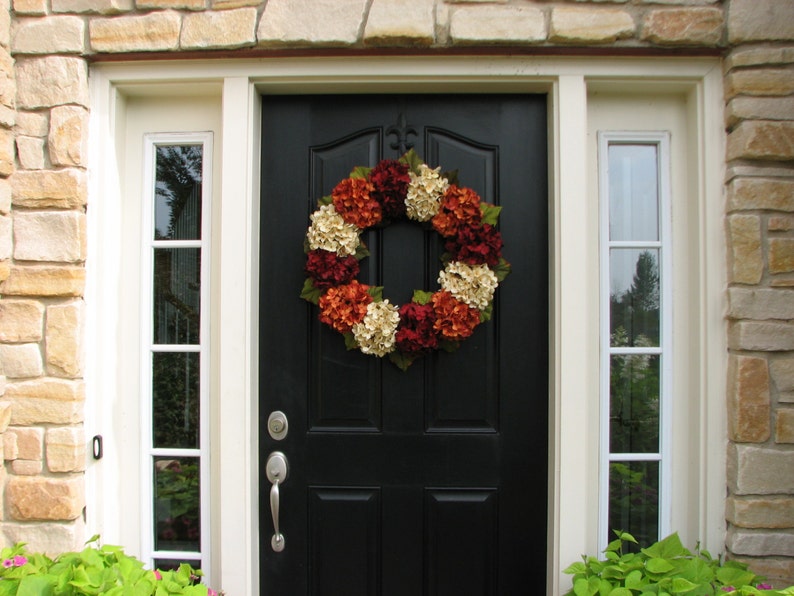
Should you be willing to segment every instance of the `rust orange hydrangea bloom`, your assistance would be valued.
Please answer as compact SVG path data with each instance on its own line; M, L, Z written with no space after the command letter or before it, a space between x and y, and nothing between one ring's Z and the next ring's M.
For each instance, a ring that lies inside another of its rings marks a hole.
M476 192L468 188L451 185L447 190L442 201L438 213L432 218L432 224L435 230L444 237L454 237L462 227L478 225L481 221L482 215L480 208L480 197Z
M345 221L362 229L378 224L382 218L382 208L379 202L372 197L374 186L367 179L353 178L345 178L332 191L333 206Z
M354 280L348 284L330 288L319 298L320 321L330 326L337 331L344 334L351 331L353 326L362 321L367 312L367 305L374 300L368 293L368 286Z
M444 290L433 293L431 300L435 314L434 330L445 339L453 341L458 341L471 336L475 327L480 323L480 312L455 298L450 292Z

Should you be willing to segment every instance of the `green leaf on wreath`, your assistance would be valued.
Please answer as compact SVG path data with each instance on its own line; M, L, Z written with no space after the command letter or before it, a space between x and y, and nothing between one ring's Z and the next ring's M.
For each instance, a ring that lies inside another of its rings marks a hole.
M408 369L413 362L417 356L410 356L399 351L394 351L389 354L389 358L391 362L404 372Z
M493 225L497 225L499 217L502 207L493 205L486 203L480 203L480 209L482 214L482 218L481 223Z
M324 291L321 289L315 287L312 278L306 278L301 292L300 297L316 305L319 303L319 298L323 295Z
M368 176L372 169L372 168L364 166L356 166L352 171L349 177L355 179L367 179Z
M359 346L352 332L348 332L343 334L346 350L356 350Z
M369 295L373 298L373 301L377 302L381 302L383 299L383 286L369 286L367 291Z
M494 267L492 269L496 276L498 282L502 282L511 272L511 265L504 258L500 258L498 264Z
M442 172L441 175L442 177L446 178L449 184L459 186L459 170L451 170L453 171Z
M331 195L326 195L328 196L321 197L318 201L318 205L321 206L325 206L333 204L333 199Z
M480 312L480 322L483 323L488 321L491 319L493 310L493 302L490 302L486 308Z
M422 159L419 156L412 148L401 157L400 157L398 161L407 165L408 165L410 171L415 174L419 174L420 167L423 163Z
M433 292L429 292L421 290L414 290L412 302L422 305L428 304L433 296Z
M367 247L363 242L359 242L359 244L356 249L354 256L358 261L362 260L371 255Z

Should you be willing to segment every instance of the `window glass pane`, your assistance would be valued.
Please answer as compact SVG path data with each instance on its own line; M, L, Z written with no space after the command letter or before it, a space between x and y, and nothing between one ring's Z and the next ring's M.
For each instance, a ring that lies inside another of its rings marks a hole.
M642 547L646 547L659 539L659 462L611 462L610 467L609 490L609 527L611 540L613 530L619 530L631 533Z
M199 353L153 353L152 377L153 413L153 447L158 448L199 448Z
M176 240L193 239L201 239L201 205L202 155L203 149L201 145L170 145L156 147L156 169L154 221L155 225L154 240L172 239Z
M660 357L656 355L612 355L610 359L610 453L657 453L659 449L659 433Z
M641 240L646 241L654 241L659 239L659 218L657 148L655 144L610 144L608 151L609 178L610 240L617 241Z
M175 551L200 551L200 512L199 459L190 457L154 457L155 492L154 497L155 524L155 549Z
M610 345L614 347L624 347L628 346L645 347L658 346L660 338L660 298L659 253L658 249L610 249Z
M200 309L201 257L199 248L189 248L167 249L159 248L154 250L154 343L159 344L199 344Z
M154 568L162 571L171 570L177 571L182 563L186 563L190 565L195 569L200 566L200 559L158 559L154 559Z

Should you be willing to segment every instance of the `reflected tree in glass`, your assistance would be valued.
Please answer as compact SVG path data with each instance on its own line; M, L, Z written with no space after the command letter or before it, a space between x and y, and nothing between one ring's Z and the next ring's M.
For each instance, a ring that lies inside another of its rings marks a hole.
M611 255L611 269L619 272L627 263L634 262L634 271L631 283L627 289L614 282L610 294L611 346L616 347L634 346L641 347L658 346L660 338L660 285L658 261L658 254L657 250L615 249Z
M199 145L169 145L157 147L156 152L155 223L155 240L181 240L200 239L201 225L201 193L203 148Z

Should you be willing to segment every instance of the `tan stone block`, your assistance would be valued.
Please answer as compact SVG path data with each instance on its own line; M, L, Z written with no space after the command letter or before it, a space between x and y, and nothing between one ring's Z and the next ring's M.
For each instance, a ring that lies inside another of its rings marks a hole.
M14 12L19 15L37 15L39 16L47 14L48 8L46 0L14 0L13 3Z
M736 442L764 442L770 438L770 400L768 367L765 359L732 355L729 360L728 403L729 437Z
M88 107L88 77L86 61L82 58L66 56L47 56L22 58L17 60L16 74L18 106L23 109L35 109L67 104L76 104Z
M730 323L729 327L728 342L731 349L751 351L789 351L794 350L794 324L774 322L739 321Z
M12 130L0 128L0 176L7 177L13 173L15 168L15 150L14 135Z
M763 556L776 555L794 557L794 535L782 532L767 532L739 529L732 527L727 531L726 544L731 552L742 555Z
M56 13L101 14L115 14L130 11L134 9L134 0L51 0L52 8L52 12Z
M364 41L371 45L400 45L423 46L430 45L435 40L435 3L431 0L374 0L370 8L364 32Z
M7 401L0 401L0 435L6 432L10 423L11 415L11 403ZM3 391L4 394L4 388Z
M732 0L729 5L727 17L729 41L733 44L753 41L794 40L794 4L788 0Z
M547 34L545 14L539 9L529 6L472 6L457 8L450 16L450 39L456 44L474 43L528 43L545 41Z
M75 16L50 16L43 18L21 18L16 21L12 29L12 49L15 54L56 54L83 53L85 49L85 23L82 18Z
M743 121L728 135L727 159L755 159L781 161L788 161L794 159L794 122L756 121Z
M760 218L755 215L733 215L728 217L729 263L729 280L735 283L756 284L760 281L763 274L763 260L761 238Z
M794 271L794 238L774 238L769 240L768 258L769 262L768 266L770 273L784 273Z
M773 558L769 557L764 558L744 557L731 556L730 559L747 565L751 571L760 576L765 577L767 582L775 586L780 587L794 585L794 559Z
M220 10L243 7L246 6L252 6L256 7L261 6L261 0L211 0L211 8L214 9Z
M725 93L728 98L738 95L763 96L783 96L794 92L794 82L789 69L765 68L767 69L749 69L732 71L725 79Z
M60 106L52 109L48 134L49 157L54 166L85 166L87 162L87 156L88 136L87 132L88 118L88 112L84 108L76 106Z
M74 519L81 515L85 503L84 486L84 479L80 476L64 478L27 477L10 477L6 489L6 498L8 510L12 519L23 521L46 520L69 520Z
M43 471L43 463L41 460L35 461L30 460L16 459L11 464L11 469L14 474L20 476L38 476Z
M11 258L13 250L12 231L12 218L9 216L0 216L0 260L6 260Z
M766 46L739 46L733 48L724 60L724 65L725 73L735 68L746 66L764 66L794 63L794 47Z
M202 10L206 8L206 0L137 0L136 7L140 10L147 10L151 9L160 10L168 9L179 10ZM227 6L223 8L231 8L231 6ZM258 6L260 1L256 0ZM250 2L248 5L252 5Z
M12 199L12 193L10 183L5 179L0 179L0 215L5 215L9 213L11 209Z
M73 209L85 206L87 198L87 181L85 172L74 168L51 171L50 170L33 172L25 171L18 171L10 178L13 204L18 206L42 209L50 208L67 209Z
M688 7L684 8L659 9L650 11L646 17L641 32L641 39L662 45L696 45L713 46L718 44L722 38L724 22L722 10L718 8L704 7Z
M560 6L552 9L550 29L550 40L562 43L610 43L620 39L631 37L635 34L636 26L630 13L623 10L595 7L580 7Z
M794 391L794 358L788 356L787 358L775 359L770 362L770 371L771 377L778 391Z
M81 402L85 399L85 387L82 381L69 380L54 378L41 378L35 380L25 381L8 384L5 398L10 399L16 398L20 399L37 398L57 401L70 402L74 401ZM21 426L30 424L16 422L12 411L12 424Z
M156 51L177 50L179 43L181 18L178 13L169 11L151 13L146 15L123 16L110 18L93 18L89 23L89 36L91 49L96 52L114 53L140 51Z
M25 543L30 551L43 553L50 557L54 557L64 552L79 551L84 548L85 530L82 515L72 522L66 523L22 523L4 522L1 529L6 544L15 544L21 542Z
M234 48L253 45L256 41L255 32L257 17L257 10L252 7L243 8L221 11L212 11L188 14L183 17L183 23L180 38L180 48L187 49Z
M86 446L83 428L71 427L52 428L47 431L46 438L46 448L47 466L50 472L61 473L83 471L86 465Z
M2 437L4 457L5 461L12 461L16 459L18 455L16 440L16 434L5 432Z
M8 261L0 261L0 283L4 282L10 275L11 268Z
M12 421L16 424L76 424L84 421L84 404L80 401L72 402L38 398L25 398L23 399L11 399L13 408Z
M86 244L86 229L85 214L75 211L30 212L21 211L14 213L14 258L21 261L41 261L75 263L85 260Z
M47 310L46 333L46 359L48 373L56 376L75 377L82 376L84 364L84 328L85 310L83 301L75 301L66 304L49 306Z
M726 519L731 523L739 527L750 528L794 528L794 498L790 497L770 498L744 497L746 498L731 496L726 500Z
M794 319L794 289L745 288L733 287L728 290L729 305L728 317L735 319L752 319L756 320L779 319L787 320Z
M257 31L257 37L259 45L308 45L312 44L329 46L351 45L358 41L359 33L368 2L364 0L269 0L261 17Z
M44 429L36 427L12 427L7 430L7 433L16 435L17 455L17 459L34 460L41 460L43 456Z
M744 209L751 210L761 209L794 212L794 180L790 180L763 178L735 178L728 184L728 210L731 211Z
M770 216L767 221L767 230L774 232L782 232L794 230L794 216Z
M41 170L45 168L44 149L44 139L34 137L22 136L16 137L17 156L21 168L27 170Z
M761 97L739 96L733 98L728 104L726 112L727 125L733 127L742 120L791 120L794 116L794 97Z
M0 359L3 363L5 375L10 378L27 378L40 376L44 373L41 352L38 344L26 343L28 344L0 344Z
M794 451L771 448L748 444L731 444L728 449L727 468L729 485L735 495L770 495L774 494L789 495L794 494Z
M48 116L49 112L38 112L20 111L17 113L16 126L17 135L22 135L36 137L46 137L49 130L49 121Z
M789 444L794 443L794 409L778 409L776 416L775 431L775 442L779 444Z
M75 266L15 266L10 268L10 274L0 285L0 294L15 296L66 296L77 297L83 295L85 287L85 268Z
M0 126L8 128L13 128L15 124L16 120L16 112L13 108L0 104Z

